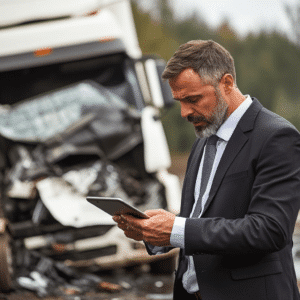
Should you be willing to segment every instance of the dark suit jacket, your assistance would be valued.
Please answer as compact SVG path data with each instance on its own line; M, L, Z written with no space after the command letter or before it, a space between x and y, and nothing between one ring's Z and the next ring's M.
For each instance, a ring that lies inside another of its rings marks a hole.
M284 119L262 107L257 99L253 98L253 102L241 119L228 143L220 162L212 185L210 194L201 218L189 218L194 201L195 182L206 139L198 139L194 144L188 161L187 170L182 193L181 216L187 218L185 230L185 250L180 253L179 265L175 279L174 296L176 300L190 298L182 286L182 276L186 269L186 260L184 255L193 255L198 282L203 300L300 300L292 258L292 235L300 204L300 135L293 125Z

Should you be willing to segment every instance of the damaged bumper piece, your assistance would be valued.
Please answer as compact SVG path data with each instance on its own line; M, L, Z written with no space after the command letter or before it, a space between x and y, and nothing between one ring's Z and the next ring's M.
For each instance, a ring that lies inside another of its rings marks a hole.
M42 298L50 295L57 296L74 295L94 291L117 292L121 291L122 287L119 285L103 281L98 275L92 274L82 273L75 269L67 266L61 262L57 262L44 256L37 252L24 249L18 251L19 266L16 278L16 283L19 287L36 292L37 295Z
M145 263L176 256L174 252L162 257L149 256L146 252L143 244L127 239L109 215L96 208L85 200L86 196L100 196L119 197L142 210L161 208L168 209L167 193L172 190L162 183L172 179L170 174L162 172L163 180L155 173L146 172L144 161L144 149L141 122L141 112L131 108L120 98L103 87L91 81L82 81L74 85L15 104L8 109L3 107L0 114L0 133L9 145L2 173L3 178L1 203L4 216L8 220L13 243L23 244L27 250L36 251L40 254L70 266L85 267L96 266L100 269L114 268L140 263ZM33 272L25 278L19 278L19 284L33 284L44 279L38 274ZM43 294L43 290L39 288L38 293Z

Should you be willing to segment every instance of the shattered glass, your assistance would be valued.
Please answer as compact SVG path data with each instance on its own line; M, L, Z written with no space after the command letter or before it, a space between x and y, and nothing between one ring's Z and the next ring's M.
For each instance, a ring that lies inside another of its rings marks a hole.
M117 96L106 89L94 83L87 82L81 82L72 86L46 94L38 96L32 99L28 99L9 108L11 109L1 111L0 126L0 133L8 139L19 141L34 142L39 142L44 141L65 130L71 125L78 121L87 111L101 107L111 107L115 109L128 109L125 102ZM120 123L120 120L115 121Z

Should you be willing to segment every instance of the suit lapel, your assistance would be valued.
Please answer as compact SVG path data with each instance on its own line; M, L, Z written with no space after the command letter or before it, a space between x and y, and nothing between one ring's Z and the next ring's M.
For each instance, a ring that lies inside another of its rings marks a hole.
M180 216L185 217L189 217L194 201L194 193L196 180L204 148L207 138L199 140L198 145L196 145L195 153L191 156L191 161L185 177L185 183L184 181L182 200L181 211Z
M245 113L238 124L231 137L229 141L223 154L218 167L211 187L210 193L204 208L203 215L207 209L212 201L226 173L228 169L234 160L237 155L241 150L249 138L244 133L253 129L255 119L258 113L262 108L262 106L257 99L253 98L253 102L249 108Z

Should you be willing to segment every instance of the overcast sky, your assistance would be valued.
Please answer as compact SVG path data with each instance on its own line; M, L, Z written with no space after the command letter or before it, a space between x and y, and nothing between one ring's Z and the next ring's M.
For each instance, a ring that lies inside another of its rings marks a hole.
M229 19L230 23L240 36L243 36L250 32L254 32L255 33L262 29L270 30L274 28L292 37L291 27L286 13L284 8L284 4L293 5L300 4L300 0L173 0L169 0L174 6L177 17L178 16L183 16L194 11L198 11L204 20L213 27L216 27L226 17ZM153 1L142 1L148 6Z

